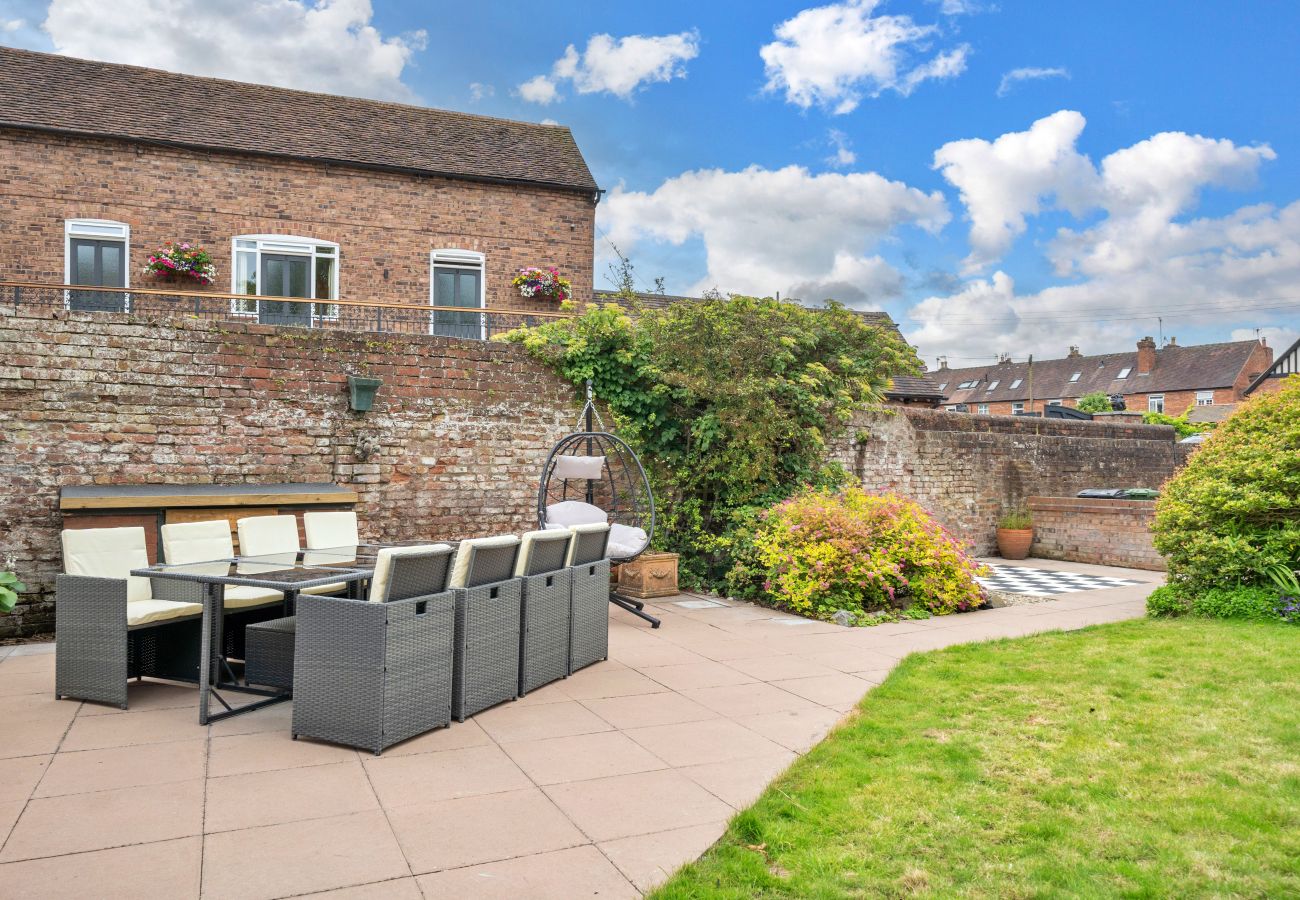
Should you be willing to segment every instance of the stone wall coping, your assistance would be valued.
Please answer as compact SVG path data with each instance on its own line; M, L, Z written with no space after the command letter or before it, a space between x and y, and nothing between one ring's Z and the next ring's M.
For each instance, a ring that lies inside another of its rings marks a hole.
M1176 433L1172 426L1139 424L1127 422L1086 420L1048 419L1037 417L998 415L976 416L944 410L905 408L900 409L901 414L907 416L914 428L921 431L954 431L968 433L986 432L1065 437L1125 439L1147 441L1172 442L1176 441Z
M1113 499L1035 496L1028 499L1027 504L1030 511L1086 511L1090 513L1115 514L1154 513L1155 501L1135 499Z

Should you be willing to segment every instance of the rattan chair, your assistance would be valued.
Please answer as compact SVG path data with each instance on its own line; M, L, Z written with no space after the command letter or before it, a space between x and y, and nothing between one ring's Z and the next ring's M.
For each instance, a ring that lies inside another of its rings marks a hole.
M222 630L225 657L241 660L245 658L245 629L248 625L273 619L285 615L285 598L281 592L258 587L228 585L223 588L224 621ZM229 521L221 520L164 524L160 529L165 563L182 564L230 560L235 554Z
M522 583L514 576L520 545L519 537L509 535L460 541L450 583L456 598L453 674L452 714L459 721L484 709L518 696Z
M56 578L56 697L114 704L125 710L128 705L128 683L131 678L151 677L197 682L201 639L202 589L199 584L130 576L130 570L149 566L144 529L139 527L64 530L62 538L65 573Z
M570 674L584 667L608 658L609 601L610 593L610 561L608 557L609 526L598 524L572 526L573 537L568 562L571 579L568 669Z
M521 624L520 637L519 696L523 696L531 690L568 675L569 637L572 574L567 565L574 534L568 531L542 530L522 534L515 574L521 581Z
M308 737L382 753L382 749L451 722L453 645L456 616L456 597L447 587L453 549L446 544L383 549L379 552L368 601L305 595L299 599L293 666L293 738Z

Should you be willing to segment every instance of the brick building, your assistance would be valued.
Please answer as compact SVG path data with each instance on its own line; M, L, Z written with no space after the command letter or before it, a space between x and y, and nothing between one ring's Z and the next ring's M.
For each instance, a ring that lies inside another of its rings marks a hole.
M1273 350L1263 341L1245 341L1180 347L1173 338L1160 350L1151 336L1142 338L1133 352L1085 356L1074 347L1064 359L1034 360L1033 364L1006 359L990 365L955 369L943 365L930 376L940 383L946 408L952 409L963 403L968 413L1004 415L1042 411L1048 405L1076 406L1080 397L1097 391L1124 397L1128 411L1155 411L1177 416L1192 408L1233 404L1244 398L1246 390L1272 364Z
M1300 374L1300 340L1297 340L1283 353L1275 359L1273 363L1248 386L1244 392L1246 396L1251 396L1257 393L1269 393L1279 391L1285 378Z
M143 270L149 251L166 241L198 243L211 253L218 272L209 292L539 311L553 309L553 302L521 298L508 282L525 265L553 265L573 281L576 298L589 299L592 289L594 218L600 192L569 130L406 105L322 95L0 47L0 282L148 287ZM273 303L232 299L232 313L246 312L252 322ZM278 304L282 307L328 318L328 304Z

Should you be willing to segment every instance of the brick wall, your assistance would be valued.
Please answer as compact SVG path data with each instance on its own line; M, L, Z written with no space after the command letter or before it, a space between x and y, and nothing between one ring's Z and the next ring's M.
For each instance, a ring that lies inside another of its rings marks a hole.
M1154 515L1154 501L1122 500L1097 500L1066 497L1030 497L1027 504L1034 521L1034 536L1030 555L1045 558L1164 571L1166 567L1164 559L1154 548L1150 528Z
M130 224L129 283L141 287L147 252L167 240L196 242L210 251L219 271L212 291L231 292L231 238L243 234L276 234L334 241L340 245L339 294L342 299L428 304L430 288L429 254L432 249L464 249L484 253L487 305L515 309L554 310L553 302L525 300L508 283L519 267L553 264L573 281L576 298L589 298L592 290L595 210L591 197L572 192L373 171L214 152L202 152L0 129L0 223L0 280L64 282L64 221L73 218L108 219Z
M993 552L996 522L1005 509L1024 505L1033 496L1070 496L1087 487L1159 487L1186 459L1191 447L1176 443L1172 427L1108 422L1051 420L1003 416L968 416L937 410L900 409L891 414L863 414L833 453L868 489L895 491L919 501L978 555Z
M0 308L0 421L0 558L13 553L18 573L37 590L14 617L0 618L0 637L52 630L51 577L60 570L58 490L61 485L135 483L337 482L358 492L363 535L369 538L458 538L533 526L537 480L551 443L572 429L578 412L574 391L514 346L427 336L386 336L198 322L145 323L123 315L73 313L54 318ZM373 411L363 415L349 411L346 379L349 371L383 378ZM373 441L375 454L362 462L355 448Z

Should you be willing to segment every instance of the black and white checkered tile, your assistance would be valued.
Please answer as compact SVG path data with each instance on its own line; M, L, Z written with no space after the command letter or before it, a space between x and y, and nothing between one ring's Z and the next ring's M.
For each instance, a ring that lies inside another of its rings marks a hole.
M990 564L991 574L978 579L985 588L1006 593L1038 594L1060 594L1118 587L1140 583L1131 579L1031 568L1032 567Z

